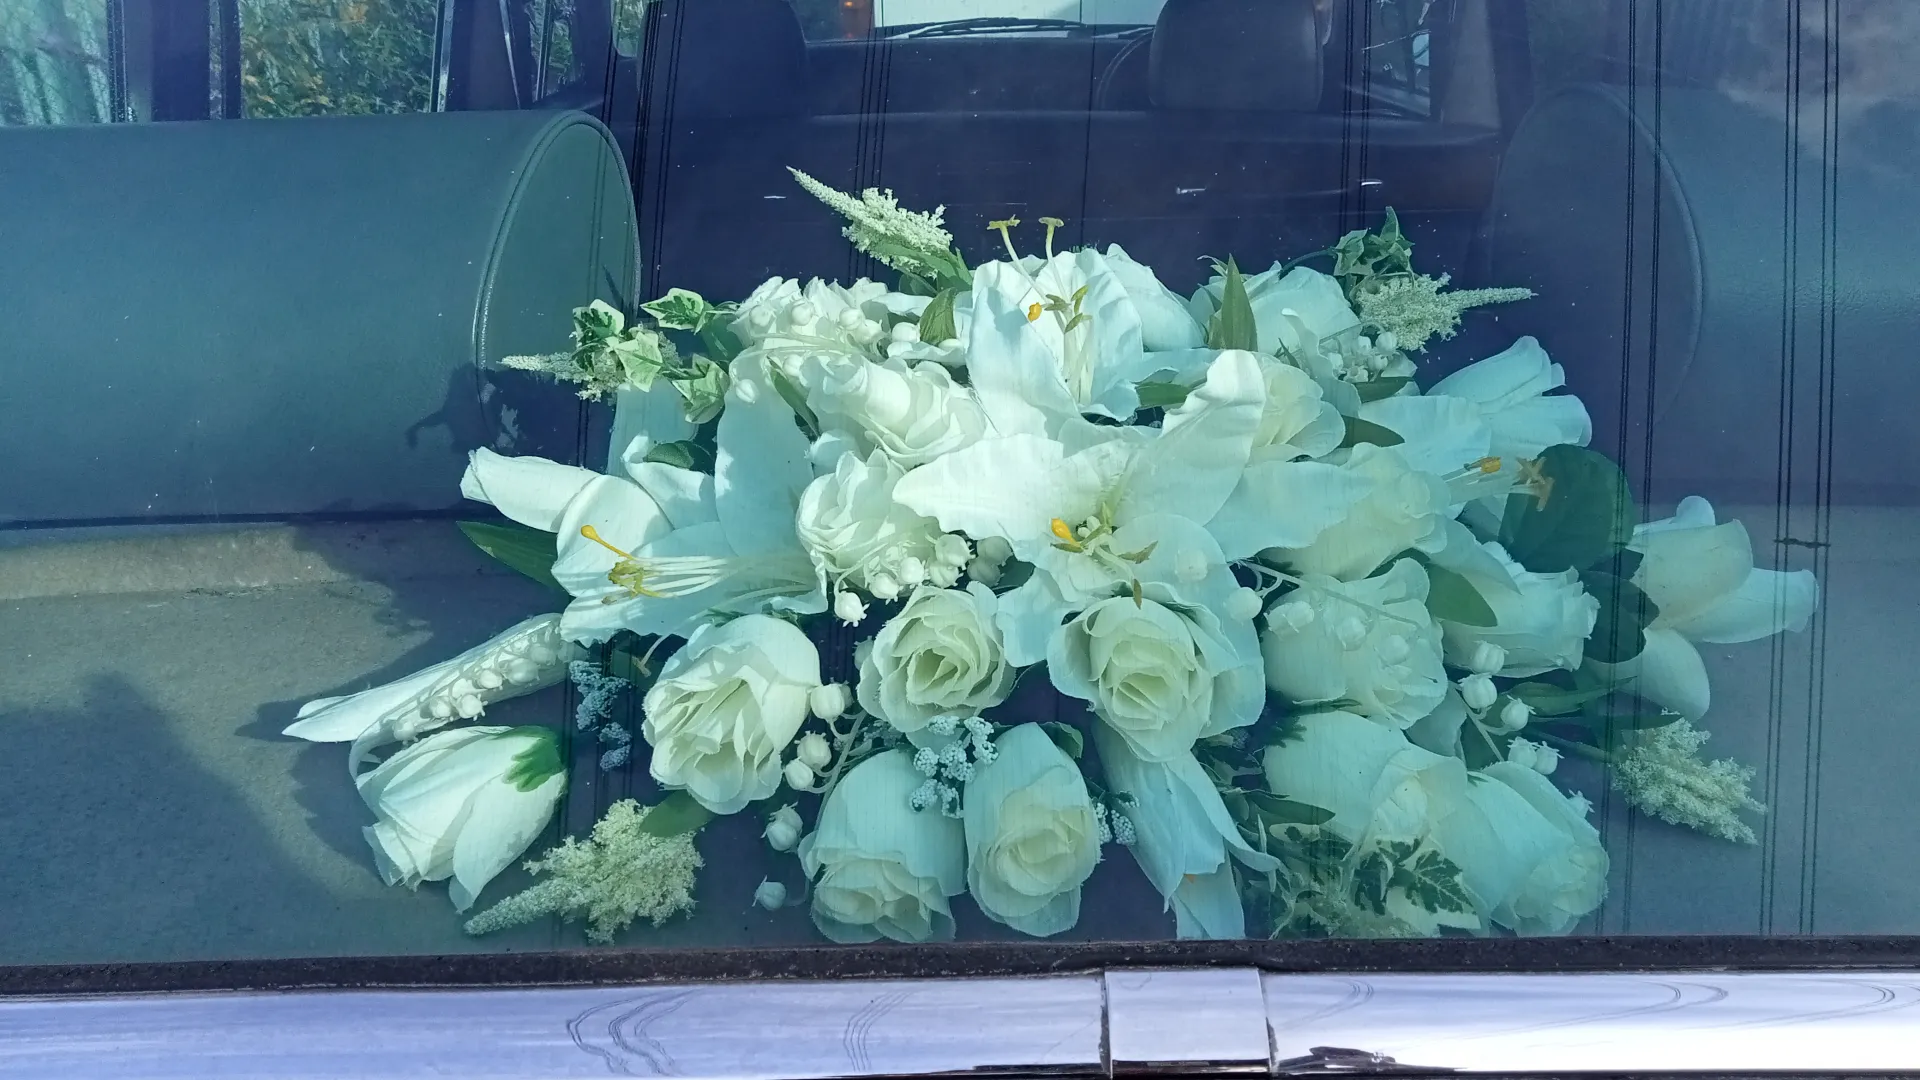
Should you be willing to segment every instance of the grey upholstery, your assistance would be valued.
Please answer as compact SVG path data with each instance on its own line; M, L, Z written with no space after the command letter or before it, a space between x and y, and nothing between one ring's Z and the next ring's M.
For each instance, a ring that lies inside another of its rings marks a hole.
M1169 0L1161 10L1151 41L1148 64L1151 104L1160 109L1309 112L1318 108L1323 86L1321 45L1312 0Z
M564 349L572 308L595 297L626 303L634 292L636 234L627 179L619 155L600 123L580 113L479 113L0 130L0 462L0 525L437 512L459 504L457 478L473 446L574 456L580 407L570 394L522 374L481 369L504 355Z
M1826 498L1867 503L1920 501L1920 439L1908 420L1908 403L1920 395L1920 367L1910 361L1920 322L1914 302L1914 112L1891 106L1850 119L1841 132L1837 165L1817 143L1790 143L1780 112L1737 102L1712 91L1667 89L1661 96L1598 85L1571 88L1539 104L1515 134L1497 185L1486 228L1489 281L1533 287L1540 298L1499 312L1503 332L1537 334L1594 413L1597 445L1619 454L1656 503L1693 493L1771 503L1791 485L1804 498L1823 483Z

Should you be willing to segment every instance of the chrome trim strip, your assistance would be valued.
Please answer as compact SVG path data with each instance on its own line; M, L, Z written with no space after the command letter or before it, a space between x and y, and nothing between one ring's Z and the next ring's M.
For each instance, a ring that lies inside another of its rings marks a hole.
M977 1070L1088 1076L1443 1071L1472 1075L1608 1073L1920 1072L1920 972L1485 974L1264 974L1245 968L1111 969L1098 973L1010 978L745 982L498 989L415 989L200 993L0 999L0 1077L85 1076L102 1080L175 1080L219 1076L290 1080L458 1075L479 1080L652 1075L736 1080L949 1074Z

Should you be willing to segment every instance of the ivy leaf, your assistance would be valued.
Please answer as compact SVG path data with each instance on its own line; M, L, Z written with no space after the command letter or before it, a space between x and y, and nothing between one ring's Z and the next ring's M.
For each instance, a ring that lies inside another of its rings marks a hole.
M1148 381L1135 384L1141 409L1161 408L1175 408L1182 404L1191 392L1191 388L1177 383L1161 381Z
M922 342L937 345L958 337L954 314L955 303L960 293L959 289L947 288L934 295L921 314L919 321L919 335Z
M1645 592L1628 580L1603 571L1588 571L1581 574L1582 586L1600 603L1595 625L1587 640L1586 656L1602 663L1621 663L1639 655L1645 645L1645 630L1658 615L1658 608Z
M1569 569L1584 570L1615 556L1631 539L1638 517L1625 476L1609 458L1586 448L1569 445L1548 446L1527 468L1538 472L1537 489L1510 494L1500 531L1500 540L1515 560L1534 573L1558 573Z
M713 818L713 813L700 804L684 791L673 791L651 808L641 823L640 830L648 835L670 837L696 831Z
M1401 850L1413 846L1404 843L1393 845L1394 869L1389 882L1391 888L1400 890L1416 905L1431 913L1453 912L1470 913L1474 911L1474 905L1463 884L1461 867L1435 849L1427 849L1416 854Z
M557 539L556 534L509 522L501 524L470 521L457 522L460 530L482 551L517 572L561 592L566 592L552 574L552 567L557 557Z
M657 324L664 328L698 333L713 316L715 309L699 293L679 288L671 288L664 297L642 304L641 308L654 318Z
M1404 439L1394 431L1381 425L1352 416L1345 416L1345 436L1340 444L1340 448L1350 448L1362 443L1369 443L1384 447L1390 447L1403 443Z
M687 470L701 472L711 472L714 464L713 454L709 449L692 440L681 440L654 445L644 457L643 461L660 463Z
M1430 582L1426 606L1435 619L1476 627L1493 627L1497 622L1495 612L1471 582L1464 575L1430 563L1426 567Z
M697 357L688 373L670 375L667 380L683 398L683 411L689 423L697 426L717 417L724 407L725 394L730 382L726 368L704 357Z
M1241 273L1230 255L1223 267L1216 267L1224 278L1220 306L1209 322L1206 339L1206 346L1213 349L1257 350L1258 338L1254 315Z
M1059 721L1047 721L1040 725L1056 746L1070 757L1077 761L1084 756L1084 737L1078 729Z
M1363 403L1381 400L1394 395L1412 382L1411 376L1386 376L1352 384L1358 393L1359 400Z

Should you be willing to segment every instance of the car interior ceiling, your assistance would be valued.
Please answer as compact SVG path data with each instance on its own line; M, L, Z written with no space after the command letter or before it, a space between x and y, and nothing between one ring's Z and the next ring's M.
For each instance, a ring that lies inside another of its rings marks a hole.
M647 288L680 286L720 295L742 294L773 272L849 277L875 270L848 250L834 221L801 195L785 170L797 167L840 189L889 188L909 207L942 206L965 254L985 258L998 242L984 224L1003 216L1066 218L1065 243L1120 243L1138 258L1169 267L1172 287L1190 289L1209 272L1203 257L1233 255L1249 267L1322 243L1390 204L1443 267L1457 272L1493 181L1502 136L1496 112L1453 107L1441 121L1387 109L1354 92L1366 44L1353 26L1324 26L1312 0L1168 0L1157 25L1048 36L995 34L807 41L789 0L668 0L650 9L642 57L616 56L612 72L544 102L599 112L628 150L639 200ZM1484 17L1483 0L1459 0L1461 17ZM1450 46L1442 23L1433 49L1443 55Z

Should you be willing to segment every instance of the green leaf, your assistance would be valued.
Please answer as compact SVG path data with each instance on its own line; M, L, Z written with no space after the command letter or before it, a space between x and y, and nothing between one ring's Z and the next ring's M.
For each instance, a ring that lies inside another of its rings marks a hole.
M1539 481L1534 490L1516 492L1509 497L1499 537L1513 558L1535 573L1558 573L1569 569L1583 570L1615 556L1630 540L1639 518L1625 477L1613 462L1593 450L1569 445L1549 446L1529 468L1537 468Z
M1603 699L1613 692L1612 684L1571 689L1539 681L1528 681L1511 686L1506 693L1525 704L1538 716L1559 716L1574 713L1589 703Z
M932 297L939 291L931 281L920 275L903 271L899 275L898 291L906 295Z
M709 361L721 365L725 365L742 350L742 345L730 328L718 320L711 320L698 331L698 337Z
M654 445L644 457L644 461L666 464L677 468L701 472L711 472L714 463L712 452L707 448L692 440L682 440Z
M1478 722L1470 718L1460 728L1461 753L1462 759L1470 770L1477 770L1505 760L1513 738L1512 734L1490 732Z
M1224 279L1219 309L1214 314L1207 329L1206 346L1215 349L1255 350L1258 346L1257 327L1243 278L1231 256L1220 270Z
M668 794L648 811L640 825L640 830L648 835L668 837L697 831L715 816L684 790L677 790Z
M1381 425L1352 416L1343 417L1346 427L1345 436L1340 444L1341 448L1350 448L1362 443L1369 443L1384 447L1390 447L1403 443L1404 439L1395 432Z
M1493 610L1484 598L1467 578L1451 570L1429 563L1426 567L1429 579L1427 606L1431 614L1437 619L1475 627L1491 627L1496 625L1497 619Z
M1393 396L1412 382L1411 376L1387 376L1353 384L1362 403L1377 401Z
M919 335L922 342L937 345L956 338L958 332L955 324L954 307L961 292L957 289L948 288L941 291L930 300L919 319Z
M1175 408L1182 404L1191 392L1191 388L1178 383L1161 381L1147 381L1136 384L1136 389L1139 399L1139 407L1143 409L1160 408Z
M1313 826L1323 825L1335 816L1333 812L1320 807L1279 797L1263 791L1250 791L1245 793L1248 800L1269 824L1269 828L1291 824Z
M769 365L767 371L775 390L794 412L810 439L817 438L821 431L818 417L806 401L804 392L776 367Z
M664 297L641 305L642 309L652 316L659 325L665 328L693 332L699 332L713 316L715 309L698 293L678 288L671 288Z
M460 529L479 549L517 572L561 592L566 592L552 574L552 567L557 557L557 539L556 534L509 522L501 524L469 521L457 522Z
M1078 729L1068 724L1056 721L1047 721L1040 725L1056 746L1073 759L1080 760L1084 753L1084 737Z
M1628 580L1602 571L1587 571L1581 575L1582 586L1600 603L1595 625L1587 640L1586 657L1604 663L1621 663L1638 656L1645 646L1645 629L1658 615L1658 608L1645 592Z
M554 776L564 772L565 765L561 757L558 733L554 729L541 726L524 726L512 728L493 737L496 738L533 738L532 742L514 757L505 778L518 792L529 792L535 790Z

